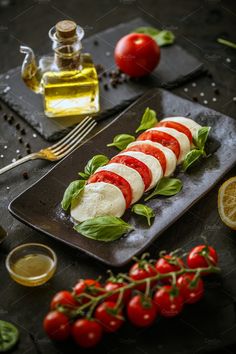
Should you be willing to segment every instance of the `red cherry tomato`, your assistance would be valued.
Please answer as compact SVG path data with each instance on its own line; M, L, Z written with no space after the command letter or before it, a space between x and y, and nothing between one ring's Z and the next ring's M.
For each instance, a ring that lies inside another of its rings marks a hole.
M215 249L210 246L204 245L200 245L193 248L188 255L187 260L188 267L193 269L201 267L208 267L208 263L206 259L207 256L208 261L213 265L217 265L218 257L216 252Z
M99 171L94 174L88 179L88 183L103 182L109 183L114 185L118 187L121 191L126 201L126 207L127 209L130 205L132 200L132 192L130 184L122 177L113 172L103 170L105 171Z
M97 281L92 279L82 279L75 285L74 290L74 292L77 297L83 293L85 293L91 296L93 296L95 297L100 295L104 292L100 289L102 288L101 284ZM90 298L83 297L81 296L80 298L76 299L78 303L84 304L91 300L88 299Z
M171 272L180 270L181 266L184 266L184 264L182 260L178 257L173 256L169 255L165 255L157 260L155 267L158 273L165 274ZM166 278L163 278L162 281L167 283L171 282L172 278L170 277Z
M70 326L68 317L64 314L58 311L53 311L48 313L46 317L44 319L43 325L44 329L47 334L52 340L61 341L68 339L68 338L70 334Z
M144 163L137 159L133 157L125 155L117 155L111 159L109 163L120 163L132 168L136 170L140 175L143 181L145 186L145 190L150 186L152 179L151 171L150 170L147 165L144 164Z
M95 347L100 341L102 337L102 326L94 320L90 319L79 319L73 324L72 331L72 335L74 339L77 344L84 348L88 348Z
M176 289L169 285L166 285L162 287L155 293L153 300L157 306L161 315L165 317L173 317L179 314L182 310L184 301L182 296L178 288Z
M180 293L183 297L185 302L191 304L192 304L198 301L203 297L204 291L204 285L202 279L200 278L197 279L195 283L195 280L192 285L191 281L192 282L195 275L190 273L186 273L182 275L177 279L177 285L180 290Z
M180 132L184 134L188 137L190 144L192 143L192 134L190 130L185 126L183 124L171 121L161 121L155 126L162 126L175 129Z
M180 145L177 139L172 136L169 134L168 133L156 130L150 130L141 134L137 139L138 141L143 140L151 140L151 141L159 143L168 148L172 150L175 153L177 160L180 154Z
M101 324L105 332L114 332L118 330L120 328L124 321L121 317L122 316L122 312L120 309L118 310L115 309L117 303L109 301L105 301L98 306L95 311L95 317L97 321Z
M149 144L143 143L141 144L134 145L130 147L129 147L123 151L135 151L142 152L148 155L150 155L156 158L159 162L160 163L163 170L163 174L165 174L166 168L166 158L164 152L157 148Z
M118 282L108 281L105 286L105 290L108 292L113 291L126 285L128 284L123 282ZM128 289L124 291L123 298L123 302L126 303L129 299L131 295L131 289ZM115 294L114 294L106 298L106 301L110 301L115 302L118 300L119 294L119 293Z
M70 308L76 307L77 303L70 291L61 291L57 293L53 298L50 305L50 309L53 310L57 308L57 306L61 305Z
M157 307L153 301L151 300L153 299L146 298L142 295L135 295L129 302L127 306L127 315L130 321L136 326L141 327L145 327L149 326L155 321L157 314Z
M146 278L155 276L157 273L154 267L153 267L145 261L141 261L136 263L130 268L129 275L133 280L141 280L146 279ZM136 288L137 289L141 291L145 291L146 287L146 285L144 282L143 284L137 285ZM156 282L152 282L152 286L154 283Z
M119 68L125 73L130 76L135 77L139 77L144 76L152 72L159 62L160 58L160 48L155 41L149 36L145 34L136 33L132 33L125 36L120 39L116 45L114 54L116 63Z

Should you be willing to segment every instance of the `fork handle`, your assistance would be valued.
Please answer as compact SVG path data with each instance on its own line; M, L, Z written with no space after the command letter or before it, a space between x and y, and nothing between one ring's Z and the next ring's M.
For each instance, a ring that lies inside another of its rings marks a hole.
M35 159L40 158L38 154L36 153L32 153L28 155L8 165L0 169L0 175L19 165L20 165L30 160L34 160Z

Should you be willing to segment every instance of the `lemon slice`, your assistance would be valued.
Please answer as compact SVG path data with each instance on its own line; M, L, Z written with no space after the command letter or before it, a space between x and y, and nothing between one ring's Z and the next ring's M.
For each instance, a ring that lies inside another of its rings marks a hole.
M222 185L219 190L218 195L218 208L219 214L223 222L232 229L236 231L236 177L232 177L222 184Z

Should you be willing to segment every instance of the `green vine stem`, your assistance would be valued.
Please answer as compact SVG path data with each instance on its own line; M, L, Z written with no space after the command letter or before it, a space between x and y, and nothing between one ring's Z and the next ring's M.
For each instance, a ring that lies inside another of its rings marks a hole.
M191 273L195 274L194 280L196 280L201 274L220 273L220 268L210 264L206 267L192 269L181 267L180 270L163 274L159 273L153 276L144 279L138 280L134 280L125 274L121 273L117 276L129 282L123 286L111 291L105 292L103 288L103 294L96 296L91 296L85 293L80 294L79 296L75 296L76 299L85 297L91 299L84 304L80 305L75 309L71 309L71 307L61 306L57 309L61 312L65 312L70 318L75 318L80 315L85 313L85 310L88 310L87 316L91 319L92 314L98 303L105 300L112 295L118 294L118 299L116 305L116 310L120 307L122 303L123 296L126 290L131 289L136 289L138 285L146 284L146 290L145 294L148 294L150 291L150 284L166 278L171 278L175 284L177 277L185 273Z

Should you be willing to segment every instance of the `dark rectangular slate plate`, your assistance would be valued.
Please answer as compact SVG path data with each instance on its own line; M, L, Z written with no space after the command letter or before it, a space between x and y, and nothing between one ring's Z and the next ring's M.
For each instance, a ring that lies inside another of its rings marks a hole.
M170 88L175 87L203 73L204 69L202 63L178 45L161 48L161 60L159 65L152 75L137 82L130 81L108 91L104 90L102 82L100 86L100 97L101 109L96 119L103 119L111 114L120 110L132 102L149 89L153 87L159 87ZM0 98L22 117L45 138L50 141L56 140L67 133L69 128L82 119L78 116L54 119L45 117L43 109L42 96L36 94L26 87L21 78L20 71L20 67L11 70L5 74L0 76ZM115 69L113 53L116 42L123 36L139 26L149 26L151 25L139 17L131 21L115 26L88 38L83 41L84 51L90 52L93 56L94 62L102 64L106 70L111 70ZM94 45L95 38L99 41L99 45ZM109 82L109 78L103 80L103 82Z
M116 118L111 124L68 156L41 179L11 202L8 209L15 217L34 228L83 251L109 265L114 266L120 266L125 264L136 254L142 251L200 198L212 188L216 183L232 166L236 160L236 121L220 113L184 99L162 89L154 89L144 95ZM147 203L155 210L156 216L151 227L147 227L144 218L126 213L125 220L134 225L135 230L128 235L114 242L106 243L85 238L73 230L73 226L68 217L61 211L60 204L66 186L73 180L78 178L78 171L82 171L85 164L93 155L103 153L110 157L117 153L116 149L105 147L115 135L121 133L128 133L133 134L139 123L142 113L147 106L156 110L159 118L177 115L190 117L203 125L208 125L212 127L210 142L215 152L207 159L187 173L178 173L177 175L183 182L184 187L181 193L170 198L160 198L151 200Z

